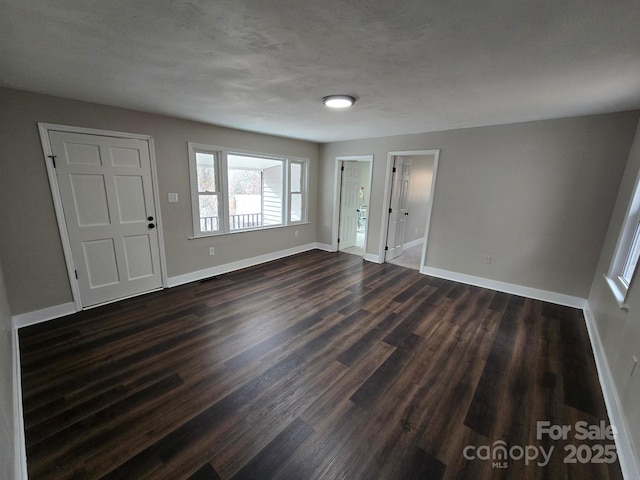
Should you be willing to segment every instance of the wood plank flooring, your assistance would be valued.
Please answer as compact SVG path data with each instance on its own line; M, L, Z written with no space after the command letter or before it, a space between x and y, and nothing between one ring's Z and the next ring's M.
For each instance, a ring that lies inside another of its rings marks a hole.
M19 331L29 479L40 479L448 479L622 479L618 463L565 463L566 447L585 445L580 458L612 440L578 441L574 436L576 422L609 424L581 311L421 275L416 271L388 264L378 265L347 254L312 251L226 275L131 299L27 328ZM537 439L537 421L573 426L567 440ZM528 447L554 449L546 466L518 455ZM508 448L506 460L485 459L500 452L500 445Z

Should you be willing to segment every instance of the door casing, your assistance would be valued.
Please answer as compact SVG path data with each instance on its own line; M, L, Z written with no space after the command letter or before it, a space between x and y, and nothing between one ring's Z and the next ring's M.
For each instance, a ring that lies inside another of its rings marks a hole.
M54 131L111 137L138 139L147 142L149 149L153 195L153 200L155 204L156 224L158 235L162 288L167 287L167 278L163 229L163 225L160 208L154 142L151 136L112 131L38 122L38 125L50 187L51 189L55 212L64 254L66 266L74 304L75 310L79 311L88 307L83 306L78 282L75 276L75 270L69 237L66 225L61 197L55 170L52 159L53 152L50 144L49 131ZM120 298L115 301L124 299Z
M365 162L354 162L342 161L341 173L340 218L339 229L338 233L340 240L338 247L340 251L356 245L357 241L358 207L365 201L358 201L358 192L361 184L360 179L360 169L359 164ZM358 176L354 182L354 174Z
M332 240L331 251L338 251L339 214L341 206L340 203L341 183L341 172L340 168L343 161L360 161L369 163L369 175L368 179L366 204L370 207L371 197L371 188L374 156L371 154L362 155L340 156L336 157L334 177L334 194L333 211L332 234ZM367 256L366 250L368 233L368 218L365 226L365 230L363 255L366 260Z
M385 187L382 206L383 210L381 225L379 244L379 263L385 262L385 249L387 238L389 215L387 213L391 198L391 190L392 186L394 158L397 156L411 156L432 155L434 158L433 170L427 214L423 246L420 267L420 273L426 274L425 264L431 220L437 176L440 150L438 149L426 150L394 151L388 152L387 159Z

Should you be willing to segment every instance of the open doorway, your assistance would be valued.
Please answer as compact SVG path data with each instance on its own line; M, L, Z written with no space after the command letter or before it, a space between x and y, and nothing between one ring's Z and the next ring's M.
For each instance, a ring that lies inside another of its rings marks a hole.
M388 159L387 186L385 196L385 205L389 206L385 216L386 222L382 240L384 247L381 258L386 262L422 271L425 263L432 203L439 152L437 149L420 151L390 152Z
M364 257L366 250L369 202L370 195L372 154L364 156L345 156L336 158L336 192L334 226L335 250Z

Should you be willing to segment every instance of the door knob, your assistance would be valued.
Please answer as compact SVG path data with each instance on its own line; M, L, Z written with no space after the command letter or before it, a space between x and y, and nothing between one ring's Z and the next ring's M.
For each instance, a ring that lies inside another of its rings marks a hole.
M153 221L154 219L154 217L153 216L149 216L148 219L148 221Z
M151 229L155 228L155 224L151 223L149 223L148 226L149 229Z

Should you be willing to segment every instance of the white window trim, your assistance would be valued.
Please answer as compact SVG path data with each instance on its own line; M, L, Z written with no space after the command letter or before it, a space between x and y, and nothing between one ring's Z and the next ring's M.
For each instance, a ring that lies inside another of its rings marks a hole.
M637 264L629 282L622 278L626 263L633 247L633 240L638 230L640 230L640 174L639 174L634 187L632 197L626 212L623 224L609 270L605 275L605 279L611 290L617 303L622 310L629 311L627 300L638 272L638 266Z
M308 179L308 159L289 158L288 161L286 171L287 199L288 205L286 215L289 225L294 225L306 223L308 216L307 217ZM300 192L292 192L290 175L291 169L291 165L295 163L301 165L301 179ZM301 193L301 219L297 221L292 221L291 218L292 193Z
M192 215L193 238L199 238L278 228L308 223L308 203L309 159L305 158L264 153L209 145L192 142L188 142L189 167ZM228 187L227 174L227 156L230 154L244 155L282 161L283 165L283 184L286 190L283 194L282 224L231 230L229 223ZM200 191L198 192L196 154L197 152L214 154L215 158L216 178L216 186L219 197L219 231L205 232L200 231L199 200ZM302 165L302 217L300 221L290 221L291 215L290 165L295 162Z
M198 189L196 153L210 153L214 155L214 167L216 175L216 191L219 198L218 201L219 208L222 208L221 199L223 193L221 190L221 185L223 181L220 158L222 156L220 151L207 145L189 142L189 167L192 213L192 225L194 237L207 236L200 231L199 202L199 197L200 193ZM224 229L223 222L226 217L221 210L219 222L219 230L215 232L210 232L209 235L221 233Z

